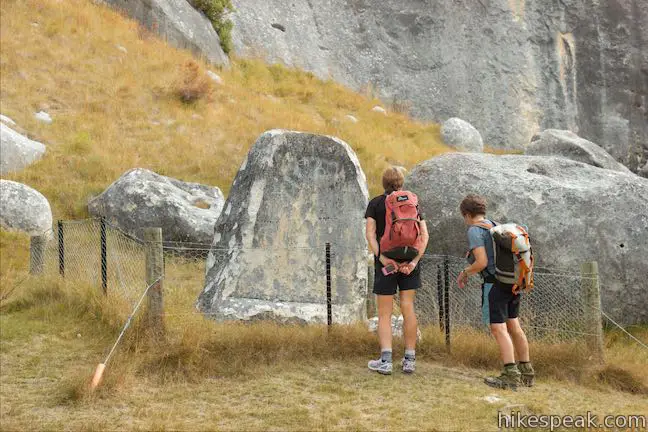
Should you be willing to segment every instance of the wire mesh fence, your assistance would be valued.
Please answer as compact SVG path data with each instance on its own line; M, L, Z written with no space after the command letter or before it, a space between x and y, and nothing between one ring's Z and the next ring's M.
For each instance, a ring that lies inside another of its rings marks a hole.
M255 300L288 304L292 302L309 305L319 312L327 310L327 278L333 312L332 321L340 320L335 306L345 301L341 287L345 282L343 275L350 267L344 261L345 251L331 244L331 259L327 261L324 246L293 249L258 250L243 257L241 250L216 248L210 244L171 242L162 242L163 264L165 311L174 314L197 314L196 302L205 285L207 271L218 264L239 260L242 267L237 277L246 281L240 288L240 295ZM119 296L133 305L146 287L146 249L144 240L129 234L101 219L62 221L38 240L32 240L31 272L53 273L95 286L106 294ZM421 326L437 326L446 333L447 341L477 329L486 332L488 328L482 317L481 282L478 277L472 277L464 289L457 288L456 279L466 264L462 258L436 255L425 255L421 262L422 287L417 292L415 308ZM588 329L588 314L600 313L587 306L583 292L584 283L590 276L578 273L537 268L535 274L535 290L523 294L520 319L529 339L558 342L595 335ZM290 283L298 284L307 280L310 284L288 294L272 289L259 290L254 284L263 283L257 274L258 268L287 278L295 276L289 273L296 264L312 273ZM367 274L371 274L374 268L368 267ZM370 305L372 296L366 295ZM369 308L369 316L376 313Z

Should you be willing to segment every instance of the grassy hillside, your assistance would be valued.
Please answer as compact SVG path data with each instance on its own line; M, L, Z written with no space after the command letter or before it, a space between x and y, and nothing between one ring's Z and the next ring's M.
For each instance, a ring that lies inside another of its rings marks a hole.
M87 0L3 0L0 6L1 23L0 74L1 78L0 111L13 119L33 138L47 144L47 153L43 160L21 173L6 177L35 187L51 201L56 218L73 218L86 216L86 201L132 167L145 167L165 175L218 186L226 193L246 153L260 133L268 129L281 128L335 135L347 141L357 152L373 193L380 191L379 175L386 165L392 163L409 167L448 149L439 140L439 125L415 122L404 115L390 112L387 116L370 111L379 101L368 96L355 93L333 82L324 82L307 73L253 61L234 61L231 70L217 72L223 79L223 85L215 84L206 75L207 65L193 59L190 53L169 47L137 24L110 9ZM43 109L55 120L49 126L34 119L34 113ZM354 123L345 118L354 115L360 122Z

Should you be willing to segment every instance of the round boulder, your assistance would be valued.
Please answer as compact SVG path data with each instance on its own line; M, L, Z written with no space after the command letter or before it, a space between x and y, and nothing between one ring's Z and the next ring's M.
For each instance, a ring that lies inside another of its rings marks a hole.
M92 216L102 216L126 231L141 238L143 229L149 227L161 227L165 241L203 243L208 245L213 237L213 229L224 204L224 196L218 188L195 183L190 183L163 176L147 169L138 168L127 171L101 194L90 201L87 208Z
M0 174L3 175L12 172L19 171L42 157L46 150L45 145L27 138L4 124L0 124Z
M606 151L596 144L583 138L568 130L548 129L541 133L530 143L525 152L528 155L542 155L563 157L588 164L596 167L629 173L630 171L625 166L618 162Z
M483 143L481 135L478 130L469 123L459 118L451 118L442 123L441 133L445 144L458 150L470 152L483 152Z
M49 202L43 195L34 189L26 185L12 181L2 179L0 182L0 227L6 230L23 232L33 236L47 234L52 227L52 214Z
M327 322L325 244L331 243L332 316L335 324L365 320L367 288L366 245L363 216L368 200L366 179L355 154L348 144L336 138L289 131L273 130L260 135L238 172L215 230L212 253L208 261L205 287L198 299L197 308L213 318L243 320L270 319L282 322Z
M646 279L648 268L648 181L633 174L601 169L582 163L559 157L452 153L431 159L415 167L407 178L405 187L417 193L422 210L426 215L431 239L428 252L463 256L467 248L466 228L458 209L460 202L467 194L476 193L486 198L488 203L488 216L498 222L517 222L528 226L538 265L550 268L566 268L571 272L578 273L583 262L597 261L599 265L602 304L606 313L626 324L648 322L648 283Z

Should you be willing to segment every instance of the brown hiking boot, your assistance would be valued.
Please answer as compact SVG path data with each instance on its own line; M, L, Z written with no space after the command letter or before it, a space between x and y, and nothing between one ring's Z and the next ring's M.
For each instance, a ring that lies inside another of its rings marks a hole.
M496 388L516 390L521 384L521 374L516 365L512 364L513 365L504 366L503 370L500 376L496 377L486 377L484 381L488 386Z
M524 363L520 362L517 366L521 374L521 382L524 386L531 387L535 384L535 374L534 369L530 361Z

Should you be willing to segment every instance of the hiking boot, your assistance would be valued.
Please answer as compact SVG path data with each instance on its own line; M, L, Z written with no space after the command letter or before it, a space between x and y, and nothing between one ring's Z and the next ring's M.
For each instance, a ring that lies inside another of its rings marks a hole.
M402 358L402 369L403 373L407 374L411 374L414 373L415 369L415 359L406 358Z
M518 363L518 369L521 374L521 382L524 386L531 387L535 384L535 374L533 366L529 361L525 363Z
M373 371L377 372L384 375L391 375L392 373L393 366L392 362L386 362L380 359L376 360L370 360L368 363L368 368Z
M488 386L496 388L505 389L517 390L517 387L521 385L521 374L516 365L512 363L512 365L505 366L500 376L496 377L487 377L483 380Z

